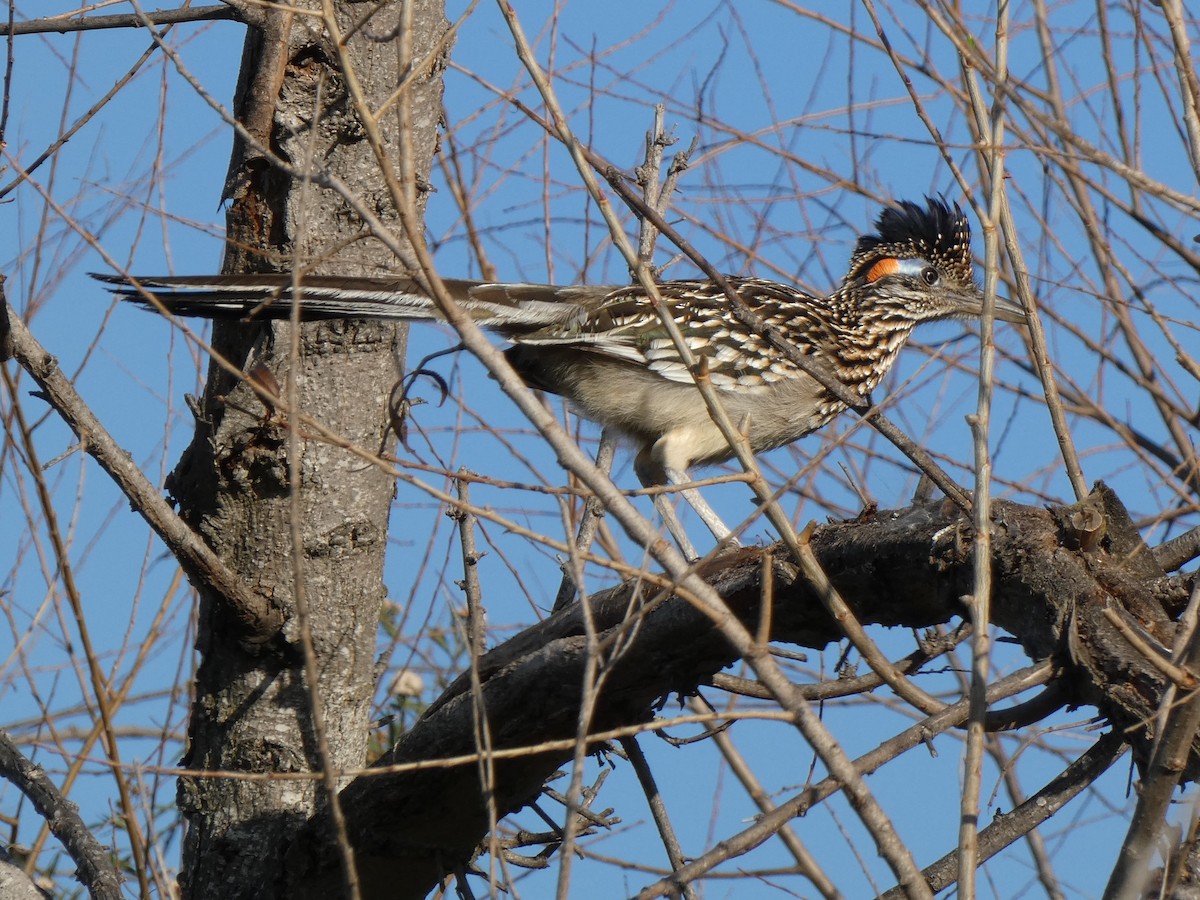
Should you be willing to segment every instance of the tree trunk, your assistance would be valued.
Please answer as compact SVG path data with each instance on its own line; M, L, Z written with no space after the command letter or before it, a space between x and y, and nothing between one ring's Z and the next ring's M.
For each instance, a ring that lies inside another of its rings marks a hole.
M242 380L213 362L193 440L168 483L184 515L247 585L281 607L288 624L267 645L251 646L218 595L201 595L197 641L200 656L185 764L191 769L271 774L320 770L310 697L320 691L332 767L363 766L374 681L374 659L392 484L386 473L302 428L298 448L298 500L293 500L289 470L290 418L284 399L278 411L267 409ZM291 270L358 275L397 270L399 263L337 193L323 186L338 178L389 226L397 216L348 94L335 49L315 18L271 11L247 34L235 111L247 132L236 140L228 182L226 272ZM297 359L292 356L289 326L216 325L213 347L240 371L264 366L282 387L294 366L298 410L369 452L390 446L386 403L400 372L404 332L379 323L333 322L302 326ZM185 897L286 897L281 861L298 828L328 813L324 790L313 781L239 780L198 775L180 779L178 803L188 822L181 879ZM379 109L412 67L439 46L447 26L440 0L419 0L411 4L337 4L348 53L369 106ZM425 65L380 125L399 173L399 147L411 148L418 186L428 174L436 143L442 90L440 57ZM319 673L317 686L306 682L294 572L300 575ZM296 172L312 173L314 183L295 177ZM298 537L291 532L296 508Z

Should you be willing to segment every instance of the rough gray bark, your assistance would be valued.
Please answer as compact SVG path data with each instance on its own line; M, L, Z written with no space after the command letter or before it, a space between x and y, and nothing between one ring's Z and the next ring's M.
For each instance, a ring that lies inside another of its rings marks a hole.
M1124 729L1141 765L1154 736L1147 729L1165 687L1164 678L1103 614L1109 608L1149 637L1170 647L1175 619L1186 600L1187 586L1164 578L1117 498L1101 485L1084 504L1047 510L1002 502L994 503L995 622L1016 637L1033 659L1052 659L1061 670L1055 685L1066 703L1095 706L1117 729ZM812 545L823 567L862 622L921 627L958 617L972 582L971 522L949 503L931 503L816 529ZM341 794L367 897L423 897L443 875L465 865L486 832L488 818L475 764L356 779ZM737 656L708 619L676 596L649 608L644 605L654 588L633 581L591 598L591 612L602 643L624 633L619 652L604 661L606 673L591 730L646 721L660 698L704 684ZM554 615L485 655L479 665L494 748L509 748L574 737L586 654L581 611L577 606ZM764 552L773 554L772 638L803 646L822 647L843 635L778 547L746 549L721 558L704 574L749 628L760 622ZM476 745L468 680L455 682L378 766L472 754ZM501 816L535 799L544 781L572 755L568 748L497 761L496 806ZM336 861L315 827L292 869L298 897L317 897L335 883ZM1187 777L1196 777L1198 754L1194 744Z
M184 515L246 584L281 608L288 621L282 633L266 645L251 645L219 596L201 594L197 645L200 655L186 764L191 769L275 773L319 770L294 599L292 517L286 415L272 415L240 379L212 366L194 438L168 484ZM350 187L386 225L397 221L372 151L358 130L334 49L312 18L267 9L246 39L235 110L247 133L236 140L227 186L227 272L291 269L355 275L397 270L399 264L334 191L318 186L328 174ZM300 438L300 515L304 593L309 607L332 763L337 768L363 766L374 677L374 658L392 483L386 474L330 443ZM404 333L378 323L340 322L303 326L298 361L290 359L288 328L217 324L212 343L221 354L242 370L263 365L282 387L295 364L300 410L361 447L377 452L388 445L386 403L398 375ZM285 849L304 822L327 815L321 788L312 782L232 780L199 776L180 779L179 804L188 821L181 880L185 897L288 897L282 867ZM418 58L437 45L447 26L441 0L418 0L408 24L402 18L406 4L338 4L341 27L368 102L378 108L406 76L405 27ZM399 172L400 122L406 117L418 183L427 176L436 144L441 98L440 64L413 79L406 110L400 104L380 123ZM317 185L294 177L297 171L313 173Z
M0 896L10 900L45 900L49 895L38 889L21 867L10 860L7 853L0 851Z

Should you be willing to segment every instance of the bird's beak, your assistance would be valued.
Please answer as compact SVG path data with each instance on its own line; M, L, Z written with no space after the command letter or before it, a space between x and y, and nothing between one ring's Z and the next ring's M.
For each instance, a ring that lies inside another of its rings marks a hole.
M1002 297L996 296L993 309L995 319L1016 324L1026 324L1028 320L1025 312L1020 305Z
M1027 317L1023 309L1020 305L1000 296L995 296L993 308L993 314L996 320L1022 325L1027 323ZM960 295L964 308L960 314L977 318L981 317L984 300L984 292L976 286Z

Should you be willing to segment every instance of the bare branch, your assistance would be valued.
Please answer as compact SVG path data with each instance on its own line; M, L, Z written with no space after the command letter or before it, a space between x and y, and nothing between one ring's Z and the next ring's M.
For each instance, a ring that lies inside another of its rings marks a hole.
M93 897L102 900L117 900L123 896L120 874L108 849L102 846L80 818L77 806L64 797L41 769L22 754L5 731L0 731L0 775L16 786L30 801L65 848L77 867L77 878Z
M226 20L245 21L240 3L233 0L227 0L226 4L149 12L140 15L136 13L131 14L100 16L56 17L11 23L3 32L14 35L49 33L62 33L119 28L145 28L148 24L159 25L169 25L189 22Z

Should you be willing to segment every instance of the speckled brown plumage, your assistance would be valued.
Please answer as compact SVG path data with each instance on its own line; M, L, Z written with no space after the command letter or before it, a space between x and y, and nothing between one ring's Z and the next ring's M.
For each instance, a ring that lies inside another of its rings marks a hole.
M530 385L566 396L586 417L624 433L638 445L637 470L643 481L655 484L678 476L691 466L729 459L730 448L710 417L693 380L644 291L638 286L563 286L447 281L451 294L482 325L512 342L507 358ZM925 321L980 315L983 297L974 277L968 221L958 206L930 198L922 205L905 201L880 213L875 232L859 238L841 284L828 296L813 296L786 285L757 278L728 278L738 297L803 354L819 355L848 387L864 397L883 379L914 327ZM710 281L669 281L658 287L692 354L706 361L709 377L732 421L746 429L752 450L763 451L785 445L826 424L845 408L810 376L735 318L723 290ZM293 298L291 276L279 275L103 278L121 298L148 305L145 290L178 316L288 318ZM302 318L438 319L437 308L413 279L305 277L301 290ZM1023 311L1006 301L997 301L996 318L1023 323Z

